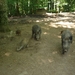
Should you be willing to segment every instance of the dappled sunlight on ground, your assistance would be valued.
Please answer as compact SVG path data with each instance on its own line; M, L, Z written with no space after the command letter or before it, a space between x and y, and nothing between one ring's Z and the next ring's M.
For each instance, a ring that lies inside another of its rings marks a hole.
M56 25L58 27L69 28L75 28L75 24L71 22L66 22L60 21L62 22L57 22Z
M51 16L52 14L54 16L55 15L57 16L54 18L48 18L43 20L48 21L50 22L49 26L57 28L59 27L68 28L75 28L75 19L74 21L75 16L75 15L74 15L70 13L62 13L56 14L58 15L54 14L50 13L51 14L47 13L47 15ZM61 16L62 14L63 16L64 17Z
M44 32L45 35L49 33L45 32Z
M75 28L75 19L74 21L75 17L75 13L73 12L74 13L67 12L63 12L65 13L46 13L46 16L48 17L42 17L42 18L35 16L37 17L30 17L28 16L24 18L19 18L21 19L17 18L9 18L9 20L11 23L15 22L17 23L15 24L20 23L30 23L34 22L39 23L43 22L44 24L49 26L52 27L59 28L57 27L70 28ZM12 21L13 22L11 22L11 21Z
M61 36L58 36L58 38L61 38Z
M47 26L58 28L58 27L69 28L75 28L75 19L74 21L75 15L71 13L56 13L58 14L52 13L45 13L49 16L46 18L36 20L36 22L44 22L46 26L47 25L49 25ZM52 18L52 16L53 16L53 17ZM47 23L47 22L48 22L49 23Z
M52 23L51 22L49 26L51 27L58 28L58 26Z
M36 22L42 22L44 20L36 20Z
M69 18L68 17L66 18L67 17L61 18L63 17L56 19L55 22L50 23L49 26L57 28L59 27L68 28L75 28L75 24L74 20L71 19L69 23ZM63 21L63 19L64 19L64 20Z
M60 18L62 17L58 18L61 20L66 20L70 18L68 17L64 17Z

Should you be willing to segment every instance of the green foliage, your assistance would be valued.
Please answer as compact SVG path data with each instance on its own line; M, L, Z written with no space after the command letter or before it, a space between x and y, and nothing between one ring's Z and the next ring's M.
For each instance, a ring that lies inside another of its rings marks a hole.
M13 16L18 15L16 16L21 15L34 14L36 14L38 8L39 9L45 9L50 12L55 12L59 11L57 12L64 11L74 11L75 7L75 1L73 0L7 0L8 10L8 14L9 16Z
M7 28L4 27L8 24L7 15L7 5L6 0L1 0L3 1L0 0L0 31L5 31Z
M58 13L58 11L56 10L51 10L47 12L51 13Z
M10 16L14 15L13 16L17 15L21 15L32 14L36 14L36 10L40 8L44 8L47 7L47 1L49 0L7 0L8 10L8 15Z
M74 11L75 9L75 0L65 0L67 4L67 8L68 6L67 10L70 11Z
M0 25L6 25L7 23L7 7L6 2L7 1L3 0L0 2Z

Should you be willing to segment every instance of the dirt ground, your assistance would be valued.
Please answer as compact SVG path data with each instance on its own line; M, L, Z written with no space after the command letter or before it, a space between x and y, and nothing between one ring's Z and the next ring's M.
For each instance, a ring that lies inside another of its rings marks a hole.
M10 32L2 33L0 33L0 75L75 75L75 37L75 13L67 13L51 14L47 13L48 16L43 17L41 16L32 16L30 17L28 16L21 18L22 17L18 18L19 17L12 18L14 17L9 18L10 23L9 26L11 30ZM70 47L69 51L63 55L61 53L62 49L61 48L61 39L60 34L61 30L65 30L66 28L70 29L73 35L73 42ZM41 39L38 41L37 41L33 39L29 40L31 36L32 32L31 31L33 25L38 24L42 29ZM20 41L25 38L27 39L25 40L29 41L28 43L28 47L23 49L23 50L17 52L17 47ZM15 34L16 29L20 29L21 31L21 35L19 35L19 36Z

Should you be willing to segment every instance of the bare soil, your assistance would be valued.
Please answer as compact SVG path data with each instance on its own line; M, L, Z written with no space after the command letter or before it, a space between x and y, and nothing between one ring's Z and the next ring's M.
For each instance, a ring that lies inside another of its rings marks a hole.
M0 75L75 75L75 37L75 13L65 13L51 14L47 13L48 16L35 16L17 17L12 18L14 17L9 18L9 26L11 30L10 32L0 33ZM69 51L62 55L61 40L61 35L60 33L61 31L66 29L66 28L70 29L73 35L73 42L70 47ZM36 25L34 24L38 24L42 29L41 39L39 41L33 40L35 39L30 39L32 34L32 30L31 30L33 25ZM17 50L18 45L22 39L26 39L28 44L27 48L22 49L24 50L18 51ZM16 35L15 33L17 29L20 29L21 31L21 35Z

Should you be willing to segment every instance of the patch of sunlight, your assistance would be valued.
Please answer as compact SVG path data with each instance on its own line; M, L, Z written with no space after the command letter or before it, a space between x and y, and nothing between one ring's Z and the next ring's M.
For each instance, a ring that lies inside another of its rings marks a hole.
M61 38L61 36L58 36L58 38Z
M53 61L52 59L48 59L48 60L51 64Z
M8 56L12 53L7 52L6 54L5 52L5 56Z
M65 22L61 21L61 22L54 23L50 23L49 26L52 27L56 28L60 27L67 28L75 28L75 24L71 22Z
M36 22L42 22L44 20L36 20Z
M46 13L46 15L51 16L52 15L56 15L56 13Z
M49 33L45 32L44 32L45 35Z
M74 24L71 22L65 22L61 21L56 23L57 24L63 24L63 25Z
M47 23L44 24L47 25Z
M38 20L36 20L36 22L41 22Z
M58 28L58 26L54 24L50 24L49 26L56 28Z
M63 21L55 23L60 25L59 26L66 28L74 28L75 27L74 23L70 22L64 22Z
M51 13L46 13L46 15L50 16L51 15L53 14Z
M53 54L57 54L57 51L53 52L51 53Z
M49 18L44 18L44 20L42 21L49 22L53 22L58 20L53 18L47 17Z
M60 15L69 16L75 16L69 12L64 12L59 14L62 14ZM73 11L73 13L74 13L74 12Z
M64 17L60 18L60 20L66 20L70 18L68 17Z
M46 19L48 18L44 19L44 21L50 21L49 17L48 19Z

